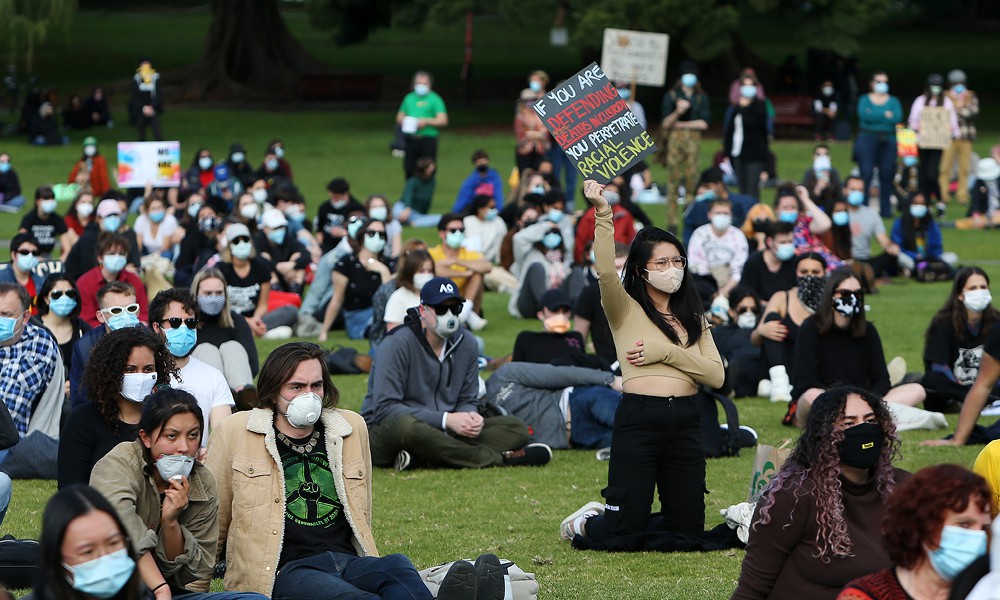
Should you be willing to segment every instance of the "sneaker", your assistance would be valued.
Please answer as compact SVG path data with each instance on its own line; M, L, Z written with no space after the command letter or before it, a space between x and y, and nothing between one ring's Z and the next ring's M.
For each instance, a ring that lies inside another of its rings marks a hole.
M488 323L488 321L473 311L468 316L466 322L469 327L472 331L479 331L485 328Z
M757 395L759 397L767 398L770 396L771 388L771 381L768 379L763 379L758 382Z
M474 566L477 576L476 600L505 600L505 585L504 568L496 555L492 554L482 554L476 560Z
M553 454L551 448L547 445L543 443L531 443L517 450L508 451L503 453L503 462L505 466L541 466L547 464L551 459Z
M290 326L279 326L267 331L262 337L269 340L279 340L291 338L294 332Z
M477 600L477 582L478 576L473 565L467 561L459 560L452 564L442 581L437 596L438 600Z
M900 383L901 383L906 374L907 366L905 359L901 356L897 356L888 362L887 368L890 381L890 385L894 387Z
M394 468L397 472L401 472L407 470L411 463L412 458L410 453L405 450L400 450L394 462Z
M578 523L581 523L580 518L599 515L604 513L604 504L592 501L586 504L563 520L560 527L560 533L562 538L566 540L571 540L577 535L583 534L581 533Z
M609 461L611 456L611 447L606 447L597 450L595 454L598 461Z

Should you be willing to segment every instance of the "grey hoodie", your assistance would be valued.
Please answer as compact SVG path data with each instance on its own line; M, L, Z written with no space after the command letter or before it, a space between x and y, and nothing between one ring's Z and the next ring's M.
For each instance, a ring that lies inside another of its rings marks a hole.
M559 407L560 399L564 389L571 386L610 385L615 378L611 372L572 366L557 366L545 364L521 362L512 362L502 365L487 381L487 400L495 403L526 423L533 431L533 440L547 444L555 449L564 449L569 447L567 438L565 417Z
M439 360L428 343L415 309L409 309L402 325L389 332L380 344L371 368L367 393L361 408L361 414L370 428L402 414L410 414L438 429L443 429L443 414L450 412L476 412L478 408L478 346L473 336L463 329L445 341L444 360Z

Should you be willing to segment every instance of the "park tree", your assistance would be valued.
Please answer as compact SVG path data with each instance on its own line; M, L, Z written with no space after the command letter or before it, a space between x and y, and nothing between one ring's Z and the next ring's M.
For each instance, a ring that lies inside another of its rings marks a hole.
M37 48L44 43L54 29L66 29L77 7L76 0L0 0L0 54L7 65L18 65L31 73Z

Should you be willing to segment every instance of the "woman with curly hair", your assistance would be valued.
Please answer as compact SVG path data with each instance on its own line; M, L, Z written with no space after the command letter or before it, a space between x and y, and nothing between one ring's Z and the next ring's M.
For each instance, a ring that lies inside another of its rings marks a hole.
M991 331L1000 318L1000 313L992 304L989 275L982 269L974 266L962 268L956 273L951 292L944 304L933 317L925 335L924 363L925 374L921 382L927 392L926 406L928 410L947 412L957 412L976 379L980 370L984 345ZM993 395L1000 394L1000 390L994 388Z
M886 500L897 485L909 477L909 473L892 467L901 444L886 404L878 397L860 388L838 387L825 392L816 399L805 427L792 453L766 489L756 507L740 578L731 600L782 598L833 599L848 581L890 565L890 559L883 548L880 530Z
M94 465L119 443L138 439L142 403L158 382L165 384L178 376L176 365L161 339L144 327L129 327L107 333L94 347L83 375L83 384L93 402L78 406L69 416L60 436L58 456L58 489L76 483L88 483Z
M939 464L922 469L895 490L888 500L882 527L885 547L894 566L851 581L838 596L837 600L929 600L948 597L957 576L987 551L987 534L991 521L991 490L985 479L961 466L952 464Z

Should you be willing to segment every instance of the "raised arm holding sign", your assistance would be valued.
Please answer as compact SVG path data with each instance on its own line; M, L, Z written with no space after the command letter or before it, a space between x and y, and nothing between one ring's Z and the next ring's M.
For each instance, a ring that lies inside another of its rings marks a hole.
M533 107L558 144L572 161L583 176L603 184L609 182L655 151L655 143L618 93L615 87L595 62L591 64L542 97Z

